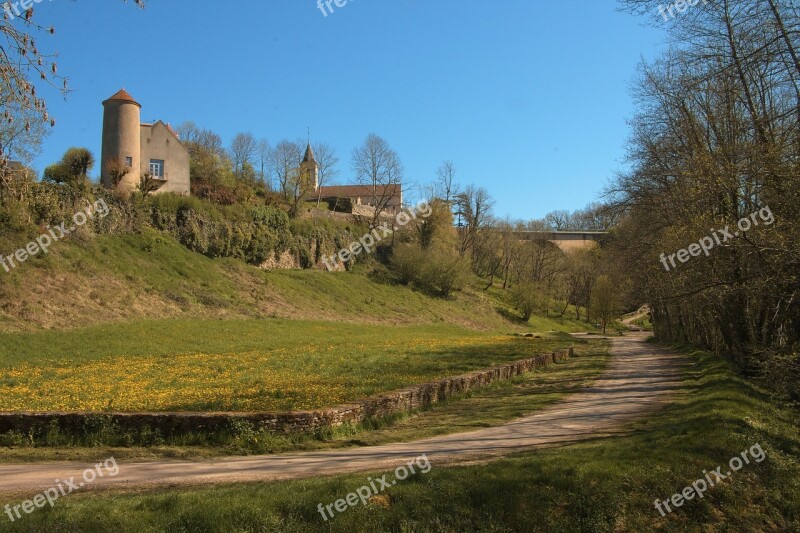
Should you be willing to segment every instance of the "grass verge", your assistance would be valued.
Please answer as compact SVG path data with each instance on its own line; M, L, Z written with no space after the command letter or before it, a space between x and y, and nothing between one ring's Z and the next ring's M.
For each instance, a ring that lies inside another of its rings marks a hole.
M316 505L331 503L385 472L363 473L300 481L180 488L158 491L96 493L60 500L55 508L39 511L14 524L3 524L11 532L126 531L137 533L164 531L245 532L366 531L589 531L593 532L630 531L797 531L800 527L800 441L797 413L775 405L767 393L738 377L727 362L706 353L691 352L692 365L685 371L684 392L673 404L628 427L627 434L526 453L476 466L434 467L430 473L415 476L394 486L366 505L358 505L324 523ZM757 443L766 451L767 460L746 466L730 478L663 518L654 507L654 499L666 499L702 476Z

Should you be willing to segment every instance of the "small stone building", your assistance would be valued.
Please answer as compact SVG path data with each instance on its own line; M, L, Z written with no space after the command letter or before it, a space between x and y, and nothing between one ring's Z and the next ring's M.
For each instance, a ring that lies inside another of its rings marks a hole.
M140 122L140 106L127 91L123 89L103 102L104 110L101 167L101 183L108 188L116 188L127 195L138 188L143 175L147 175L159 186L155 193L170 192L185 195L190 195L190 160L189 153L180 141L175 131L167 124L161 121L150 124Z

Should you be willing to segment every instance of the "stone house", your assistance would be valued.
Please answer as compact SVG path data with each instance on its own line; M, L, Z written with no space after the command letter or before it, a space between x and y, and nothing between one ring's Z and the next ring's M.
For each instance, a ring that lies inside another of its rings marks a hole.
M108 188L115 188L127 194L137 189L143 176L148 175L158 186L156 193L169 192L185 195L190 195L190 160L189 153L180 141L175 131L167 124L162 121L151 123L142 123L140 119L141 105L123 88L102 103L104 108L101 166L101 183Z

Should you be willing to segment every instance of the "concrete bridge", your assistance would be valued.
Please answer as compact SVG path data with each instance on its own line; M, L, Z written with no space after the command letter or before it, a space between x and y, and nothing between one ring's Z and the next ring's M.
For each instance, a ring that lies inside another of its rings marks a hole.
M606 231L547 231L543 232L539 231L514 231L520 238L526 240L546 240L553 243L565 252L578 249L587 248L598 245L602 238L609 233Z

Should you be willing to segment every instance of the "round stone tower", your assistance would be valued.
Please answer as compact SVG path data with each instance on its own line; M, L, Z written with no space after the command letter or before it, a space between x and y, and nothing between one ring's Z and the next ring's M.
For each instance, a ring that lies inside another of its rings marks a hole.
M101 170L101 183L108 188L114 188L115 174L119 173L121 169L128 169L116 185L117 189L124 194L128 194L137 188L140 180L141 158L140 113L141 105L135 101L129 93L122 89L102 103L104 107Z

